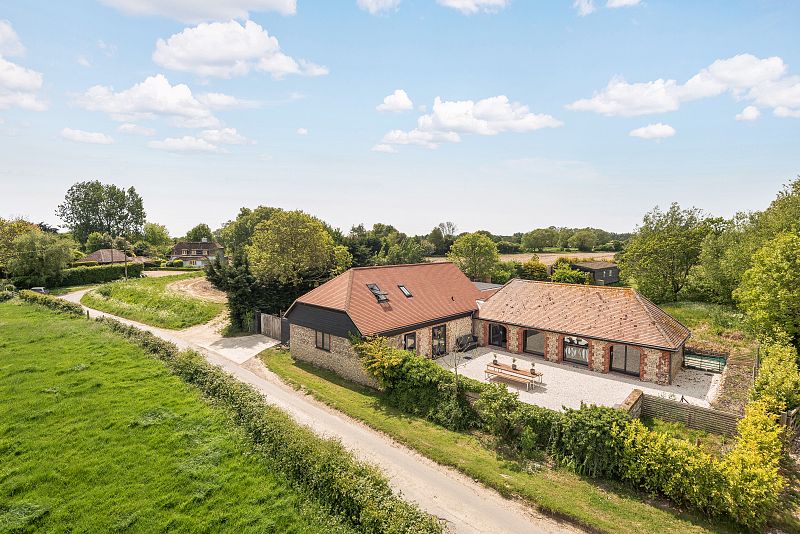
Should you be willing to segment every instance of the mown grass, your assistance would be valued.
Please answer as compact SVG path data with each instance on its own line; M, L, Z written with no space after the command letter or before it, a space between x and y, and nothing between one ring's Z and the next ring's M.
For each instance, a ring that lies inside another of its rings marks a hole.
M313 533L349 531L269 468L222 411L206 403L196 390L168 372L163 365L96 322L68 317L37 307L12 301L0 304L0 526L0 532L166 532L278 532Z
M202 276L202 273L188 273L184 275L134 279L126 281L116 281L105 284L83 296L81 302L86 306L132 320L153 326L171 329L180 329L208 322L224 309L224 304L202 300L166 290L167 286L176 281Z
M584 479L567 470L555 468L543 462L522 464L499 454L486 445L486 439L480 435L450 431L421 418L407 415L389 406L378 392L348 382L331 372L294 361L286 349L268 349L260 355L266 366L291 385L301 388L322 402L378 430L440 464L453 467L506 496L520 498L545 512L603 532L638 534L649 532L696 533L705 532L735 532L734 528L722 523L709 523L705 518L670 508L660 499L649 499L617 484L604 484Z
M97 286L99 284L90 284L73 286L69 286L53 288L52 289L48 288L48 293L54 296L59 296L78 291L92 288Z

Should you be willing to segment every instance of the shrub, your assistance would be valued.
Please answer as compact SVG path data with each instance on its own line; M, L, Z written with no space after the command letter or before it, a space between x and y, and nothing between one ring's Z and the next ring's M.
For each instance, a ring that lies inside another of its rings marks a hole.
M522 265L521 273L520 274L523 279L534 280L544 281L548 279L548 270L546 265L534 257L529 260Z
M85 267L96 266L100 264L96 261L76 261L71 264L71 267Z
M14 295L14 293L10 291L4 290L0 290L0 302L3 302L11 299Z
M173 267L183 267L183 260L179 259L176 259L171 262L171 263Z
M797 365L797 350L791 345L772 342L761 346L761 366L750 395L753 400L760 400L767 403L772 412L777 413L785 409L792 409L800 404L800 372Z
M125 264L112 264L108 265L77 267L63 270L61 284L63 286L82 285L107 282L119 279L125 276L126 269ZM143 265L136 263L129 263L127 266L127 273L128 277L136 277L140 276L143 270Z
M149 333L110 319L100 319L108 326L163 361L171 371L232 412L235 422L244 429L256 445L258 451L270 460L270 465L280 470L295 484L306 489L334 512L340 514L362 532L413 533L438 533L443 530L436 520L394 494L385 478L373 467L358 461L337 441L320 438L309 429L297 423L282 411L266 403L262 395L250 386L238 381L221 369L208 363L198 354L190 351L180 352L174 344L162 340Z
M82 306L76 303L71 302L49 295L42 294L28 290L20 290L19 297L28 302L41 305L57 311L74 315L82 316L84 313Z

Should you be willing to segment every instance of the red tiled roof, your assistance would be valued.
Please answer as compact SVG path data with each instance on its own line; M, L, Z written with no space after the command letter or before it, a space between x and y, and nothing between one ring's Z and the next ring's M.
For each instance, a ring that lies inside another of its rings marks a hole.
M121 263L125 262L126 254L122 251L115 249L100 249L78 260L78 262L84 262L95 261L99 263ZM131 261L129 257L128 261Z
M676 351L689 336L689 330L657 306L631 288L624 288L531 281L515 279L511 281L483 304L478 315L480 319L581 336Z
M476 300L481 299L483 295L454 264L442 262L405 265L353 268L298 298L296 302L343 311L347 313L362 335L374 335L400 330L407 327L444 318L477 311ZM388 295L389 301L381 304L366 285L375 284ZM413 296L406 298L399 288L399 284L405 286Z

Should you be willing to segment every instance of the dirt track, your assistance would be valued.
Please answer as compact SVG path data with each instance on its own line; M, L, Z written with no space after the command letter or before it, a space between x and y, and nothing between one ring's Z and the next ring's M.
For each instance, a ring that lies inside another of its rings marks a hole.
M176 281L167 286L167 290L173 292L182 294L202 300L223 303L227 303L227 298L225 294L212 286L205 277L200 277Z

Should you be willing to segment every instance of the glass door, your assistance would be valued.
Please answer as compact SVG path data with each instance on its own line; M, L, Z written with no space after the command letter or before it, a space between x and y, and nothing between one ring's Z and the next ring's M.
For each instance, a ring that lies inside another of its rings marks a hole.
M578 337L565 337L563 350L564 354L564 360L585 365L588 365L588 341Z
M489 327L489 345L505 348L507 344L507 330L505 326L497 324L492 323Z
M432 354L434 357L443 355L447 353L446 334L446 325L441 325L432 328Z

